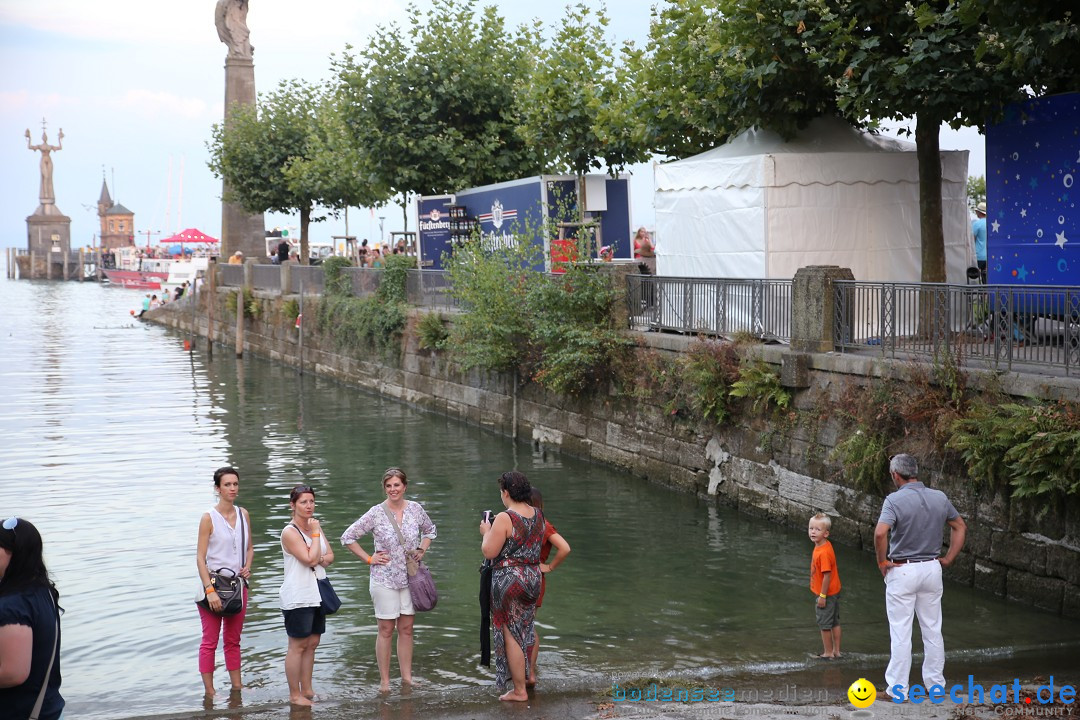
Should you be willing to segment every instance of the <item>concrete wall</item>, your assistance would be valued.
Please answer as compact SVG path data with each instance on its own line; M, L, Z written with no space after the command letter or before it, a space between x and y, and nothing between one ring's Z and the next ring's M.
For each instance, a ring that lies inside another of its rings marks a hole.
M530 438L536 447L567 452L625 469L632 474L679 490L711 497L748 514L802 529L813 512L824 511L833 517L832 540L873 551L873 530L881 504L881 495L869 496L845 485L828 457L843 430L832 411L844 386L883 377L903 378L908 366L884 359L825 353L798 355L808 386L794 394L796 407L819 420L778 427L757 419L717 431L670 418L660 406L610 393L583 400L553 396L532 383L515 392L512 375L460 370L442 354L419 349L412 327L419 313L413 315L401 353L395 358L358 358L340 353L307 334L304 339L304 369L469 422L503 435ZM970 527L965 549L947 576L958 582L1057 613L1080 618L1080 512L1074 502L1070 508L1024 508L989 494L975 495L968 480L924 469L924 481L947 492ZM244 349L289 365L298 365L298 330L282 316L280 296L256 294L263 307L258 319L245 321ZM1017 396L1076 399L1080 390L1077 379L1003 375L992 382ZM217 352L233 352L235 315L226 310L224 289L216 299L214 339L226 346ZM187 330L193 315L179 303L149 313L153 321ZM660 352L682 353L693 340L679 336L642 333L643 341ZM762 359L776 366L793 358L786 348L762 346ZM197 334L206 336L205 306L196 314ZM968 384L977 390L984 379L973 375Z

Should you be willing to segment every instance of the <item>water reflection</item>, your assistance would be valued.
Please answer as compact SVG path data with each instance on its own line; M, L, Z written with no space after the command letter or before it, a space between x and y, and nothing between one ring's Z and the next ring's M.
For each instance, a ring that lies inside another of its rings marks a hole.
M826 668L808 658L819 642L807 589L810 546L802 530L786 530L573 458L514 444L483 430L251 357L237 363L232 351L185 353L181 338L150 326L119 327L140 295L88 284L0 283L0 337L9 339L3 380L8 393L0 414L6 449L0 461L8 511L32 518L45 535L47 560L60 588L64 608L63 684L71 715L94 719L201 710L202 687L196 667L200 625L193 601L195 540L199 516L213 503L213 469L231 463L242 470L240 503L251 515L256 559L243 644L245 708L268 706L284 714L284 632L277 600L282 567L279 533L288 519L287 491L300 481L317 486L319 515L332 538L381 497L380 477L387 466L400 465L410 474L409 498L422 502L440 530L428 560L442 596L437 611L417 618L414 670L423 683L412 696L377 697L378 673L374 657L375 623L367 588L367 567L342 551L330 574L346 606L330 620L318 654L315 682L333 702L390 717L409 717L440 702L494 702L490 670L478 665L479 512L500 507L495 478L516 466L544 491L548 515L575 550L549 581L542 618L541 687L568 690L602 687L611 675L774 677L782 673L805 673L804 685L842 684L852 674L881 675L889 648L882 585L871 556L843 546L836 549L844 580L845 661ZM1079 670L1080 625L950 586L943 601L950 667L975 673L1031 667L1063 675ZM115 589L134 580L156 589L153 604L121 602ZM139 694L117 700L116 674ZM215 712L232 710L221 686Z

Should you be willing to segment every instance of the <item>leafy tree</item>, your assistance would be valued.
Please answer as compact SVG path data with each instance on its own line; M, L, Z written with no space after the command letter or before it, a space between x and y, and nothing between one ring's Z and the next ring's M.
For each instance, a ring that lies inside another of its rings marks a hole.
M312 214L317 205L333 208L344 207L349 199L363 195L357 185L338 182L349 175L339 172L326 172L328 161L326 151L333 126L320 121L320 111L324 104L323 90L296 80L282 82L275 91L261 95L255 108L236 107L231 113L229 126L214 124L208 146L211 156L209 166L216 176L224 178L229 188L230 200L253 212L301 212L301 263L308 263L309 223L325 219Z
M580 176L605 164L614 171L648 158L644 143L634 139L630 132L631 123L623 111L627 101L623 96L629 80L625 73L617 73L613 52L605 30L610 22L602 5L594 14L585 4L568 7L553 38L541 47L529 74L520 85L517 100L522 114L518 132L532 150L544 160L544 169L550 172L571 171Z
M381 189L384 201L393 195L433 194L535 174L542 168L538 157L514 131L518 121L513 100L515 83L524 75L537 44L533 31L523 27L511 36L494 7L487 7L477 16L475 0L435 0L425 16L410 4L410 26L405 34L395 25L377 28L369 44L354 55L351 51L334 61L343 120L356 147L375 160L370 165L372 183Z
M966 193L969 207L974 208L981 202L986 202L986 183L985 176L969 176L966 183Z

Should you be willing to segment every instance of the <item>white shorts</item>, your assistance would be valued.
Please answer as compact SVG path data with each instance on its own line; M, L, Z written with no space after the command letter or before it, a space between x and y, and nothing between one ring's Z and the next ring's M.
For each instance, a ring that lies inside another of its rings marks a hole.
M375 611L376 619L394 620L403 615L415 615L410 592L408 587L399 590L388 588L375 582L372 578L369 582L369 589Z

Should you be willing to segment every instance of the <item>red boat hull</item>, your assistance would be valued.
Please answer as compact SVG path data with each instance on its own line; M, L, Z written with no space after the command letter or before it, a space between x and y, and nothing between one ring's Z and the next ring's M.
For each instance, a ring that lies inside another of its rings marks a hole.
M168 280L168 272L160 272L125 270L108 269L103 271L110 283L129 289L150 290L160 290L163 282Z

